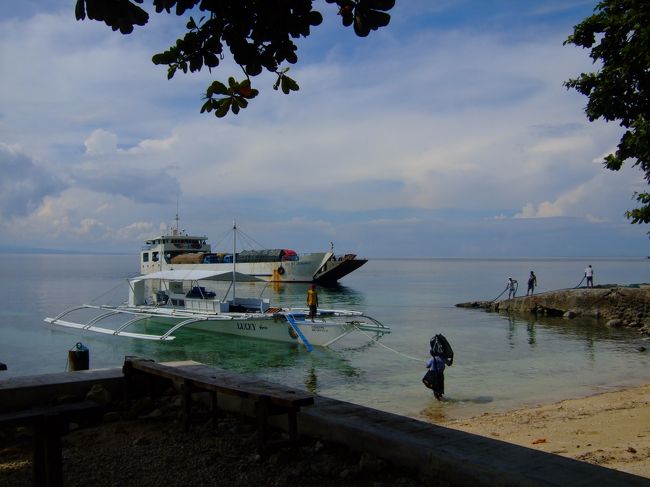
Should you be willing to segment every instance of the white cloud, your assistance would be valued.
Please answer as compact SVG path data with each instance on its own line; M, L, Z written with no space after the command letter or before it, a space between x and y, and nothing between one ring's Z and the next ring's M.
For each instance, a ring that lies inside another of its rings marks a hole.
M86 150L86 154L92 156L113 154L117 152L117 135L102 129L97 129L88 137L84 143Z
M69 245L68 237L132 249L146 234L166 226L180 202L182 217L200 232L226 226L233 217L243 216L268 236L269 246L291 233L307 246L319 247L322 239L376 246L378 235L369 230L379 221L397 221L396 227L418 241L416 228L436 241L440 238L422 227L444 227L458 239L455 248L480 248L484 225L525 225L524 220L576 218L595 224L621 222L634 189L642 187L638 172L611 173L592 163L616 145L621 130L613 125L585 122L583 107L587 100L561 86L564 80L592 67L585 52L561 45L578 18L553 21L567 7L556 2L511 20L513 30L490 29L490 22L477 18L444 25L446 11L464 5L453 1L441 3L415 2L397 8L391 26L362 40L341 29L336 18L318 34L303 42L309 52L291 72L301 85L301 91L286 97L272 90L272 75L254 81L263 92L238 116L221 119L199 114L201 93L210 79L236 74L236 69L165 79L165 69L151 64L151 55L169 46L168 23L154 23L125 37L96 22L76 22L68 6L52 13L0 20L0 46L3 63L13 68L0 71L0 132L6 147L21 146L25 164L12 162L1 183L2 216L21 215L22 222L10 221L1 239L12 240L23 234L38 243ZM515 13L496 9L486 14L498 26ZM387 232L393 248L398 232ZM23 185L9 183L9 174ZM462 225L477 232L472 237Z

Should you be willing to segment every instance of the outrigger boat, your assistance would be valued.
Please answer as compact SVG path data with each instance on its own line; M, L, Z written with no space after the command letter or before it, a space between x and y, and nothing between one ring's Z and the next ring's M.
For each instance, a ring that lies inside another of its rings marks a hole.
M128 280L129 289L127 303L118 306L100 305L84 305L73 307L52 318L45 318L45 322L55 325L93 332L140 339L165 341L174 339L176 333L185 328L192 328L220 333L283 342L302 343L310 352L314 346L328 347L356 330L373 339L391 331L377 320L358 311L335 309L318 309L313 321L308 318L308 309L300 307L272 307L268 298L252 297L243 298L236 295L236 282L241 281L261 281L254 276L237 272L233 261L231 271L200 269L164 270L133 277ZM218 298L215 292L205 287L217 281L231 282L223 300ZM148 325L153 324L166 326L166 330L159 334L131 331L137 325ZM232 290L232 299L227 298ZM83 318L72 319L72 315Z
M120 306L98 305L83 305L71 308L54 317L45 319L46 323L94 332L141 339L166 341L175 339L175 334L185 328L189 328L267 340L303 344L310 350L315 346L327 347L356 331L364 332L372 338L388 333L390 329L375 319L359 311L319 308L313 322L308 317L307 308L272 307L268 298L237 297L234 292L232 299L220 300L214 291L207 289L204 284L213 281L228 281L234 278L241 281L255 280L251 276L237 273L204 271L200 270L184 271L169 270L140 276L129 279L129 289L128 302ZM159 334L153 334L130 331L137 324L153 324L166 325L167 329ZM82 320L70 320L70 316L83 310L95 312ZM112 327L102 326L104 322L114 322Z

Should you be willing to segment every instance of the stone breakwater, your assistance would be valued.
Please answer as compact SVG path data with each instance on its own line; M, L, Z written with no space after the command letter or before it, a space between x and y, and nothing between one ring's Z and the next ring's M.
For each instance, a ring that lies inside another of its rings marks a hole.
M650 284L629 286L619 286L613 285L590 288L569 289L546 292L530 296L522 296L495 302L487 301L478 301L456 304L457 307L472 308L479 308L494 312L524 314L530 314L542 316L562 316L569 319L577 317L590 317L604 322L607 326L614 327L626 326L636 328L645 335L650 335Z

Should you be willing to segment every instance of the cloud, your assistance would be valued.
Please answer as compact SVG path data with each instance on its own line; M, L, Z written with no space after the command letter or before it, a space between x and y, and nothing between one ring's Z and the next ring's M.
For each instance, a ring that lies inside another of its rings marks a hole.
M586 122L583 110L586 99L562 87L562 81L592 67L586 52L561 46L572 26L593 8L583 2L499 6L450 1L435 3L414 1L397 6L390 26L362 40L342 28L336 16L303 43L305 53L289 73L299 81L301 90L286 97L272 90L273 75L253 80L262 93L239 116L220 119L198 114L201 94L211 79L237 73L226 58L225 69L166 80L165 69L150 63L151 55L168 47L178 18L155 15L150 25L125 37L94 21L76 22L68 7L51 3L30 15L23 2L9 0L21 9L19 17L0 6L0 47L4 64L13 68L0 71L0 129L6 143L30 149L23 181L33 186L22 192L9 185L1 212L22 216L7 226L0 240L24 237L61 246L86 242L129 251L171 219L179 203L184 226L206 233L228 228L233 218L242 218L270 247L282 243L317 250L332 240L352 251L363 249L381 254L395 249L421 256L435 251L486 252L504 247L492 227L527 233L530 223L571 231L557 221L579 222L601 228L621 223L634 189L642 187L638 172L611 173L590 162L614 148L621 130L610 124Z
M0 172L2 176L0 180L0 216L2 220L22 217L37 209L41 204L46 196L60 192L65 186L56 176L38 164L18 147L0 142Z
M86 154L90 156L113 154L117 152L117 135L102 129L97 129L88 137L84 143L86 150Z

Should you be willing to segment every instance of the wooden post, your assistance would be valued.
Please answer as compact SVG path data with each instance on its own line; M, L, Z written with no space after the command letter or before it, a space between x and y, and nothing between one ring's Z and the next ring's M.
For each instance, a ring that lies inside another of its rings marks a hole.
M218 428L218 418L219 420L218 403L217 392L213 390L209 390L210 396L211 408L212 424L213 430L216 432Z
M258 452L263 459L267 457L266 445L268 422L268 418L270 411L270 397L263 395L259 397L256 407L256 411L258 422Z
M36 487L63 487L62 464L62 455L61 436L63 433L63 422L58 414L46 414L36 419L33 428L34 441L33 458L33 485Z
M192 385L190 380L184 380L181 385L182 406L183 416L183 422L184 430L187 432L190 428L192 401Z

